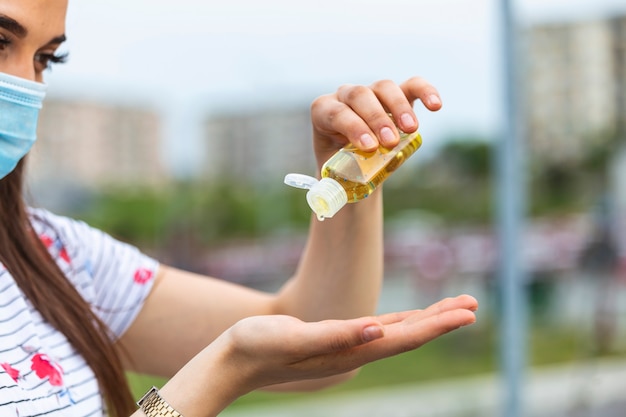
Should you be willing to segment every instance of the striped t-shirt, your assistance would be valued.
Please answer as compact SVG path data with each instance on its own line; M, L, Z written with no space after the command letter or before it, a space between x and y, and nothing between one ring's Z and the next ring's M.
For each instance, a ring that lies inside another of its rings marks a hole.
M67 341L64 335L45 322L23 294L8 271L0 263L0 417L99 417L105 414L98 384L91 370ZM155 260L141 253L134 247L118 241L82 222L59 216L40 209L32 209L30 213L32 226L61 269L85 299L91 304L94 311L109 327L116 338L122 335L136 317L151 288L158 266ZM51 303L63 301L50 299Z

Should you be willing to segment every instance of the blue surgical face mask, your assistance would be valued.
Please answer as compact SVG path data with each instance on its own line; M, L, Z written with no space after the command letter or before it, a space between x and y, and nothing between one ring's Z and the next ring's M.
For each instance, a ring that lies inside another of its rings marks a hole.
M17 164L30 150L36 139L37 124L39 112L45 93L46 85L23 79L0 72L0 180L16 168Z

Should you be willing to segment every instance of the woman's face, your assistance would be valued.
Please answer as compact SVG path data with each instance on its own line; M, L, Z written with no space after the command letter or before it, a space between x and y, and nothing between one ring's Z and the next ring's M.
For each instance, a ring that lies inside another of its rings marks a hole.
M0 0L0 72L1 72L33 81L43 82L43 71L53 63L62 61L62 57L56 55L57 48L65 41L65 21L67 5L67 0Z

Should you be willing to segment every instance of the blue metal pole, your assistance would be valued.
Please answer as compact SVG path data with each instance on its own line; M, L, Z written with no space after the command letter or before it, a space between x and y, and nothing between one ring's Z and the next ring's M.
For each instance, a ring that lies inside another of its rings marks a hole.
M501 320L501 349L502 371L504 382L503 417L521 417L523 412L523 375L526 359L526 304L523 261L522 256L526 194L524 173L524 150L522 142L519 92L520 80L520 66L518 51L517 28L513 15L511 0L501 0L501 20L503 72L503 112L504 130L497 147L497 179L497 215L500 256L499 284L502 313Z

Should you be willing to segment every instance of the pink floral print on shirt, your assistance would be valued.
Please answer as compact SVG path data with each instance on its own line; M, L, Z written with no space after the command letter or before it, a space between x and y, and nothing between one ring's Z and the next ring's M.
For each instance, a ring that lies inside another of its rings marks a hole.
M20 375L20 371L14 368L9 364L7 363L1 363L0 365L9 376L10 376L16 383L18 379Z
M39 236L39 237L41 241L44 245L46 248L50 248L53 244L54 243L53 239L49 236L45 234L43 234Z
M49 383L53 386L63 386L63 371L61 367L58 363L51 361L48 355L40 353L34 355L31 361L31 368L40 379L48 378Z
M134 276L134 282L138 284L145 284L151 280L153 276L153 272L150 270L146 268L138 268L135 273Z
M59 239L55 240L51 237L45 234L41 234L39 237L44 246L49 249L53 246L58 249L58 253L59 257L69 264L71 261L68 253L65 247Z

